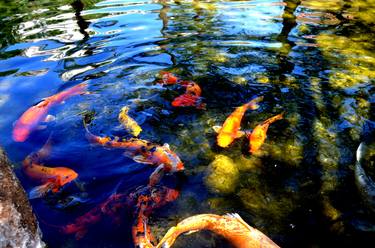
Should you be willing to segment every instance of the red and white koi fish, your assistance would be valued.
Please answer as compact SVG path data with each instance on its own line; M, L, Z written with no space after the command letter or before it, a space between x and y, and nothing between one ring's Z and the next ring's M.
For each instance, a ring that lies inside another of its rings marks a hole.
M51 147L50 143L48 140L45 145L36 153L32 153L25 158L23 162L23 170L26 175L30 178L43 184L32 189L29 194L30 199L42 197L50 190L54 193L58 192L61 187L77 178L78 174L73 170L69 168L65 167L53 167L55 168L45 166L40 163L40 160L48 155L50 151Z
M197 83L188 81L182 81L181 84L182 86L186 87L186 92L183 94L175 98L172 102L172 106L175 107L188 107L190 106L195 107L198 109L205 109L206 104L202 103L201 90L201 89Z
M50 108L64 101L70 97L81 94L86 93L87 83L82 83L75 86L65 90L61 92L51 96L43 99L42 101L25 111L19 119L17 120L13 129L13 134L12 134L14 141L19 142L23 142L27 139L31 132L35 130L38 127L39 123L46 119L48 112Z
M202 230L209 230L227 239L235 248L275 248L280 247L264 234L258 230L250 226L237 214L227 214L222 216L211 214L201 214L186 218L175 226L169 229L163 238L155 248L167 248L171 247L179 235L185 233L190 233Z
M248 135L250 148L249 151L250 153L254 153L258 151L263 144L267 136L266 135L269 125L278 120L284 119L283 118L283 113L282 113L268 119L262 123L256 126L252 132Z
M218 134L217 139L217 143L219 146L224 148L229 146L235 139L243 136L245 132L240 131L240 127L242 119L245 113L249 109L254 110L260 107L259 106L258 103L263 100L263 96L252 99L250 102L249 102L241 106L236 108L227 118L222 126L214 126L213 128Z
M162 79L163 80L157 82L160 83L164 85L172 85L180 82L181 80L173 74L169 72L163 71L159 72L159 73Z
M153 188L149 187L150 193L146 195L141 195L138 197L137 208L137 217L135 222L132 228L132 232L133 240L135 247L144 248L154 248L156 244L155 239L152 234L150 228L147 223L149 217L154 210L159 208L177 199L179 195L179 190L173 189L167 187L161 186L162 187Z

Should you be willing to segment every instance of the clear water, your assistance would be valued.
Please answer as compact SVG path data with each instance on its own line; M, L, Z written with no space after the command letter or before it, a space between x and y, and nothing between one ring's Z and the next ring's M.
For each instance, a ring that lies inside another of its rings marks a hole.
M266 234L282 247L301 247L356 246L361 243L372 244L375 240L375 218L356 188L354 175L355 151L361 140L368 138L374 127L374 78L375 74L374 13L375 2L371 0L341 1L296 1L261 0L255 1L106 1L86 0L0 1L0 142L15 165L15 170L27 192L36 185L21 172L21 161L31 152L39 149L53 132L53 153L48 161L49 166L68 166L79 173L78 183L69 185L59 194L31 201L49 247L132 247L131 226L134 220L131 214L125 215L120 225L114 225L110 218L90 227L84 239L76 240L73 235L64 235L53 226L64 226L102 202L115 192L127 192L146 183L153 169L122 156L121 152L90 145L84 136L83 113L95 113L89 130L99 135L125 135L118 127L117 114L124 105L131 105L131 113L144 129L140 137L160 144L168 143L184 162L186 169L180 197L174 202L154 212L150 221L154 235L159 239L172 226L185 217L200 213L218 213L237 212L250 224ZM257 156L248 155L247 140L242 138L225 150L218 147L212 126L221 125L230 112L256 95L265 97L260 109L246 113L242 123L243 129L251 129L267 118L285 110L285 119L270 125L266 142ZM72 98L51 110L57 120L48 124L46 129L35 131L25 143L15 143L11 137L13 124L25 110L42 99L84 81L88 82L92 94ZM198 110L189 108L177 109L170 105L171 100L181 92L178 87L163 87L153 84L160 70L169 70L184 79L194 80L201 86L207 110ZM218 237L208 233L199 233L178 239L174 247L224 247L228 245ZM219 155L225 155L222 171L214 173L209 165ZM367 168L370 175L375 173L375 168ZM164 180L180 180L172 177Z

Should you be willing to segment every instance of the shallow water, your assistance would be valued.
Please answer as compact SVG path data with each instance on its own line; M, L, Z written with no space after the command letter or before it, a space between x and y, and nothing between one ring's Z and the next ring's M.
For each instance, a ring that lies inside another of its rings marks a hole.
M126 213L120 226L107 219L91 227L84 238L76 240L73 235L63 235L56 227L66 225L102 202L115 192L130 192L140 185L145 185L153 169L123 156L121 152L90 145L86 139L82 121L85 112L94 116L89 128L93 133L103 135L127 135L118 126L117 114L124 105L131 105L130 113L144 129L139 137L159 144L168 143L184 162L186 170L183 179L169 176L163 180L182 183L181 196L175 201L154 212L150 220L153 233L159 239L173 224L192 214L237 212L250 224L266 234L282 247L302 247L351 246L375 241L375 217L356 188L354 175L355 151L361 141L369 138L374 128L374 78L375 64L374 1L296 1L261 0L257 1L148 1L44 0L0 2L0 141L15 165L15 170L27 192L36 185L21 172L21 161L31 152L39 149L52 133L53 151L47 165L70 167L79 173L77 184L69 184L58 194L31 201L47 243L51 247L132 247L130 227L134 220L131 214ZM265 143L258 155L249 155L247 139L239 139L226 149L218 148L212 126L221 125L234 108L261 94L265 98L259 109L247 112L242 122L242 129L251 129L267 118L284 111L285 119L270 125ZM56 120L47 124L47 128L35 131L25 143L15 143L11 137L13 124L25 110L42 99L81 82L88 82L90 94L74 97L51 110ZM171 100L183 92L177 86L163 87L154 83L160 70L171 71L185 80L193 80L201 86L206 110L171 107ZM174 247L228 247L223 240L208 233L199 233L178 239ZM220 170L216 171L208 164L220 158ZM374 176L375 168L367 168L369 174Z

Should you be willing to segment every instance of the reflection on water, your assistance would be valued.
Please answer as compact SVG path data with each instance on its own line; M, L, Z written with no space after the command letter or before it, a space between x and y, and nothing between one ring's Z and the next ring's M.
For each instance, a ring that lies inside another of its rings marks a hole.
M34 185L21 173L20 164L25 156L42 145L52 131L54 139L54 152L49 162L53 165L68 165L79 173L79 187L71 185L55 198L32 201L33 206L40 220L46 241L53 247L132 247L130 228L132 217L127 215L122 225L114 226L109 220L93 227L83 240L77 241L73 237L65 236L49 225L64 225L91 209L116 191L128 191L147 182L151 169L126 158L119 152L90 146L84 136L82 115L88 111L95 114L91 129L94 133L106 135L126 135L118 127L117 115L122 106L129 105L136 120L143 128L141 138L162 144L169 143L185 163L187 180L177 201L155 212L149 224L158 239L168 228L185 217L199 213L239 212L247 222L261 230L283 247L304 247L354 244L374 241L374 215L363 202L354 181L355 150L360 142L374 131L374 73L375 69L374 38L374 0L342 1L287 0L221 1L131 1L61 0L0 2L0 45L0 123L1 143L16 165L15 169L27 191ZM241 127L249 130L270 116L286 111L285 120L273 124L259 155L251 157L247 152L247 141L243 138L227 149L219 149L215 144L216 136L211 126L221 125L234 108L248 101L255 95L265 95L264 102L259 110L246 113ZM25 110L45 97L87 80L91 94L76 98L52 110L57 119L48 125L48 129L37 131L26 143L14 143L11 139L12 125ZM162 87L153 83L159 70L170 70L182 78L194 80L201 86L207 110L175 109L169 103L180 93L178 88ZM206 234L196 234L176 242L175 247L190 245L225 246L217 237ZM373 168L367 168L369 175L374 175Z

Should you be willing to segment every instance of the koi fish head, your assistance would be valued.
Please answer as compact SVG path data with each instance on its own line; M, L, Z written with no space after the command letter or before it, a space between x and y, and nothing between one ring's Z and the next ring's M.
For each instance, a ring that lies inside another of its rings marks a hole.
M180 159L177 154L170 150L169 146L168 144L164 144L164 145L160 147L162 151L161 152L162 155L161 156L163 157L162 162L165 166L165 170L168 172L175 172L184 170L184 166L183 162Z
M57 173L58 174L60 178L60 182L61 186L62 186L72 181L78 177L78 174L73 170L69 168L63 167L59 167L61 168L55 168Z
M187 82L186 87L186 93L193 95L200 96L201 94L201 89L199 85L197 83L193 82Z
M19 127L14 129L12 135L14 141L19 142L23 142L27 139L30 134L30 129L29 129L26 127Z
M160 74L162 78L162 83L164 84L171 85L175 84L180 81L179 80L178 77L177 77L173 74L169 72L163 71L161 71Z

